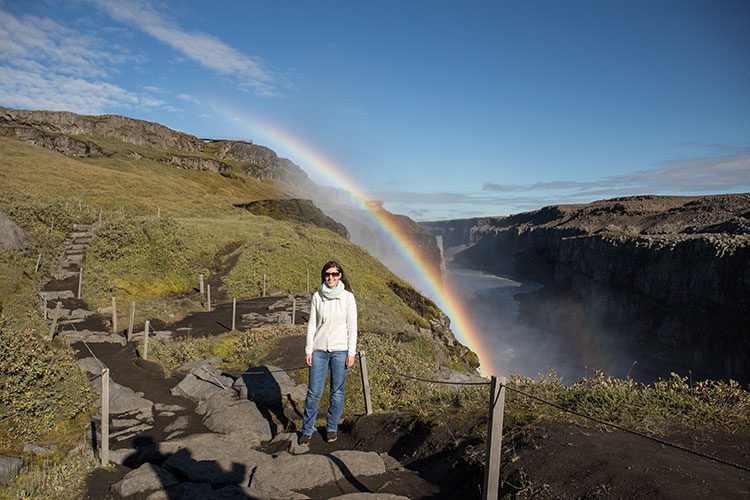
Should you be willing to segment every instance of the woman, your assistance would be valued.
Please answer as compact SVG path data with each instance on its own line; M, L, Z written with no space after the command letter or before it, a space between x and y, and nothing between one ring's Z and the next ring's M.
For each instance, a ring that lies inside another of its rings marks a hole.
M354 363L357 340L357 312L355 299L341 265L334 261L324 264L321 273L321 286L313 295L310 311L305 350L306 364L310 366L308 390L305 403L302 432L298 443L304 447L309 444L315 425L320 399L322 395L328 370L331 375L329 404L326 427L326 442L334 442L337 438L338 422L343 411L344 395L344 384L348 370Z

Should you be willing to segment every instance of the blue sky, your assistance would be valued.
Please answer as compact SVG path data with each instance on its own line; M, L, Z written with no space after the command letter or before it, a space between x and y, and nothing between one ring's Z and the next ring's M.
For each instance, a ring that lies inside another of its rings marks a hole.
M296 156L294 148L265 134L263 122L279 127L323 153L390 210L424 220L510 214L556 203L575 203L631 194L694 194L750 191L750 3L744 0L515 1L241 2L170 2L86 0L65 1L0 1L0 105L18 108L66 110L89 114L114 113L149 120L201 137L251 139L293 159L319 183L329 183ZM226 109L249 119L244 124L229 117Z

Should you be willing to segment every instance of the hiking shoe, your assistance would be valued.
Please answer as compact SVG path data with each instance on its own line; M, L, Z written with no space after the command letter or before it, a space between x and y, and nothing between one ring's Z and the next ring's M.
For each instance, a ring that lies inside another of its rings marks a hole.
M337 432L335 431L331 432L327 432L326 438L326 442L331 443L336 441L337 439Z
M311 435L307 435L301 434L298 440L298 444L301 446L308 446L310 443L311 439Z

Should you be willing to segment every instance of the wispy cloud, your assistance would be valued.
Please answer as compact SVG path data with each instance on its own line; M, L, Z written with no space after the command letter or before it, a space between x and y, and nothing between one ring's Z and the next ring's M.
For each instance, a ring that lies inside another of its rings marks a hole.
M134 26L171 47L187 58L219 74L234 78L240 87L250 88L262 96L279 96L278 85L274 76L262 63L259 58L244 54L211 35L197 31L187 32L180 27L146 0L123 2L112 0L89 0L94 4L100 7L115 20Z
M615 196L631 194L660 193L714 192L733 191L740 189L750 189L750 148L740 148L728 153L695 158L663 161L659 168L636 171L626 175L612 176L586 182L560 181L525 184L501 184L486 182L483 186L483 191L498 193L527 193L543 191L555 191L568 192L570 196L580 197L601 196Z
M730 152L697 158L664 161L658 168L638 171L625 175L607 177L590 181L554 181L525 184L503 184L487 182L482 186L482 191L472 193L442 192L381 191L368 193L369 198L384 201L389 209L401 213L409 214L418 219L463 218L481 215L506 214L537 209L548 205L590 202L599 199L646 194L703 194L750 191L750 148L736 148Z
M135 93L106 81L110 72L116 65L136 61L137 57L117 48L101 49L92 47L111 47L95 35L74 31L51 20L32 16L18 17L0 10L0 104L13 107L58 110L67 110L90 114L96 114L126 108L151 108L163 106L163 102L148 95Z

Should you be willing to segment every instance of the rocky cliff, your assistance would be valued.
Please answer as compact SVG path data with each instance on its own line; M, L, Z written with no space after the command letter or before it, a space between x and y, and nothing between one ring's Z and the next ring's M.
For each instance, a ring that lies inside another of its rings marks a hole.
M211 171L230 176L245 175L263 180L277 180L305 189L313 189L314 185L302 169L288 159L281 158L268 148L243 141L205 141L193 136L172 130L160 124L114 115L88 116L67 112L20 110L0 108L0 135L7 136L76 157L95 157L123 155L139 159L147 159L186 169ZM111 139L121 143L113 146ZM128 148L129 144L137 148Z
M348 240L349 238L349 233L346 227L327 216L309 200L299 199L273 199L269 200L259 200L247 203L239 204L235 204L236 207L243 208L256 215L261 215L270 217L279 220L286 220L314 225L329 230L338 234Z
M548 285L538 292L520 297L522 319L565 335L577 336L584 327L636 349L654 365L669 366L679 372L750 381L750 243L750 194L697 197L640 196L595 202L587 205L561 205L503 218L483 219L468 230L477 243L456 255L456 261L463 266L540 281Z

